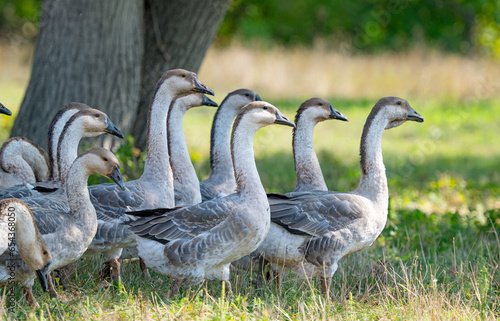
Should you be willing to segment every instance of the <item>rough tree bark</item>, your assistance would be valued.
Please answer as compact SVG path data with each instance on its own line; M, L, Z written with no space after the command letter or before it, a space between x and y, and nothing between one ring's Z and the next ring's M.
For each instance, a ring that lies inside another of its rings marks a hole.
M45 147L47 143L47 128L54 114L66 104L73 101L85 103L106 113L122 131L129 131L133 116L137 109L139 97L141 66L143 54L143 0L75 0L45 0L43 4L39 32L34 56L32 74L21 108L14 125L11 136L24 136Z
M137 147L144 149L146 140L146 121L141 121L146 119L150 100L154 86L164 71L174 68L181 68L197 72L208 49L228 8L230 0L214 0L210 1L200 0L172 0L168 1L162 0L145 0L144 14L145 30L144 39L145 49L142 67L142 82L139 107L136 118L138 121L134 123L131 134L135 137Z
M47 143L47 129L53 115L68 102L79 101L106 112L122 132L136 135L141 148L145 146L144 142L147 110L151 93L156 82L164 71L173 68L183 68L197 72L231 0L105 0L44 0L31 77L21 108L11 133L12 136L24 136L45 147Z

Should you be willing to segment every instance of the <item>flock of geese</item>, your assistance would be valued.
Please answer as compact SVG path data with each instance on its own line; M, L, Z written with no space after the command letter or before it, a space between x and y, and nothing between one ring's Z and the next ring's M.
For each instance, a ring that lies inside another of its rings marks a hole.
M223 280L226 290L232 289L229 280L231 262L244 270L258 260L260 269L267 265L272 273L292 272L299 278L321 277L321 290L327 295L331 280L342 257L371 245L385 227L388 210L388 189L381 147L383 130L399 126L407 120L423 122L423 118L402 98L386 97L379 100L369 114L362 133L360 150L361 178L358 188L351 192L328 192L313 145L313 131L316 124L329 119L349 120L327 101L319 98L307 99L296 112L295 124L271 104L264 101L253 90L239 89L228 94L217 109L213 121L210 140L210 177L200 183L190 159L181 120L188 109L198 106L218 106L206 96L215 94L192 72L180 69L166 71L157 84L149 106L146 160L142 176L136 180L123 182L118 161L113 153L103 148L92 148L78 156L78 146L81 139L107 133L122 138L122 134L103 112L80 103L70 103L55 115L48 131L48 152L26 139L17 137L6 141L0 151L0 284L21 283L27 302L33 306L39 306L31 290L37 276L44 291L49 291L51 297L58 297L50 273L78 260L84 254L104 253L107 261L105 270L116 281L120 276L120 257L139 257L144 273L148 276L148 267L174 280L170 293L171 297L178 294L180 286L190 286L208 279ZM253 150L253 138L258 129L273 124L279 124L293 127L293 151L297 177L295 191L285 194L266 194L256 167ZM87 179L92 173L110 177L115 183L87 186ZM10 115L10 111L1 104L0 113Z

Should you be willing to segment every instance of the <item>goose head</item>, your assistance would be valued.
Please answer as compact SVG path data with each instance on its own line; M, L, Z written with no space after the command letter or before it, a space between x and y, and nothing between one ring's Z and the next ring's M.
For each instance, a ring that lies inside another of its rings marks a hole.
M116 136L120 138L125 138L122 132L112 123L107 114L104 113L96 109L90 108L88 109L82 110L73 115L68 122L74 121L79 122L83 125L84 131L84 137L94 137L106 133Z
M183 109L183 111L186 111L194 107L204 106L217 107L218 107L218 104L209 98L205 95L200 93L195 93L181 97L177 99L173 102L171 107L172 109L175 103L178 107Z
M230 108L235 112L235 116L241 109L241 108L249 103L256 101L262 101L259 95L255 92L251 90L247 89L238 89L228 94L221 104L221 107Z
M306 117L317 122L324 121L330 119L335 119L343 121L348 121L348 118L336 109L327 101L323 99L315 97L316 98L311 98L302 103L297 112L296 116L295 123L298 123L300 117Z
M155 95L159 93L164 93L168 92L173 93L174 98L178 98L193 93L200 93L214 96L214 92L210 89L198 79L197 75L193 72L188 71L183 69L172 69L164 73L162 77L158 83Z
M10 110L6 108L3 104L0 103L0 112L1 114L5 114L9 116L13 115L12 114Z
M407 121L423 122L424 118L413 109L406 100L398 97L384 97L379 100L374 107L371 114L375 114L379 112L383 112L388 121L388 123L385 129L388 129L400 126L402 124Z
M47 280L47 276L52 259L51 253L47 244L41 235L37 227L32 213L27 205L18 199L8 199L0 201L0 210L3 215L15 215L16 221L16 243L19 253L24 261L36 274L43 290L46 291L48 286Z
M80 155L79 158L82 158L85 166L90 175L95 174L99 174L107 177L114 181L123 191L125 188L122 177L120 172L120 168L118 160L114 154L110 151L104 148L92 148L85 152Z
M288 126L295 127L295 124L279 111L276 107L271 104L264 101L257 101L248 104L241 109L239 116L236 121L241 121L241 119L248 119L248 121L255 124L259 127L267 126L273 124L279 124Z

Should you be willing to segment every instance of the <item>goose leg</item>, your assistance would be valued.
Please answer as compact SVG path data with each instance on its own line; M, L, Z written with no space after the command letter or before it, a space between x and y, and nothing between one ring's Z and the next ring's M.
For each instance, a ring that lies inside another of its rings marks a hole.
M321 276L321 292L328 298L329 298L330 286L332 278L332 277Z
M226 296L231 293L232 290L232 286L229 280L223 280L224 285L225 289L225 294Z
M121 265L118 259L113 259L109 261L109 263L110 275L113 281L113 282L118 283L120 282L120 269Z
M183 279L181 276L177 276L173 283L172 288L169 294L168 298L171 299L176 296L179 292L180 287L182 283Z
M139 261L141 270L142 270L143 274L147 280L151 280L151 277L148 268L142 258L139 257Z
M59 278L59 284L65 292L68 288L68 276L69 266L65 266L55 270L56 271L57 271Z
M47 279L48 291L51 299L52 298L57 298L58 296L58 295L55 288L53 281L52 273L50 273L47 275Z
M40 307L35 298L33 295L31 286L22 286L23 292L27 302L33 308L40 308Z

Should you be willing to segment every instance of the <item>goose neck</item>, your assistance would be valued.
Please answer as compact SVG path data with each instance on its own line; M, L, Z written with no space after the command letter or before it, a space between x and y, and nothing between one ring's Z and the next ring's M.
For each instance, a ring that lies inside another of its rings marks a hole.
M172 101L172 94L163 92L163 93L158 92L155 96L149 111L148 120L147 153L144 169L144 172L141 178L145 177L149 180L162 185L166 184L173 195L172 174L169 159L169 154L167 136L167 117L169 108Z
M253 147L253 139L256 132L259 128L257 125L251 124L243 124L239 123L235 129L234 127L231 141L231 149L234 168L234 173L237 187L237 191L242 197L266 195L258 173L255 161Z
M360 154L361 158L360 162L362 175L361 176L360 184L357 191L375 202L381 203L383 208L387 209L388 199L388 188L386 175L382 152L381 142L383 133L388 123L388 119L381 113L379 113L368 119L363 131L360 147Z
M303 188L307 190L327 190L327 187L323 177L320 165L314 149L313 138L314 127L318 123L306 117L301 117L298 122L293 134L293 144L294 162L296 174L296 190Z
M78 155L78 151L79 143L81 139L85 134L85 130L82 122L75 121L69 125L71 126L66 128L60 135L57 150L57 161L59 169L59 181L63 184L66 182L70 168Z
M231 126L234 118L236 117L237 111L232 109L228 110L224 109L222 104L218 109L214 117L211 133L210 152L210 166L211 170L210 177L215 177L221 180L235 180L234 175L234 171L230 170L233 168L233 164L230 147Z
M58 145L60 136L63 131L65 125L68 121L78 110L74 109L75 110L68 110L63 113L58 117L56 121L52 123L49 129L48 142L49 171L49 182L59 182L59 178L60 174L57 158Z

